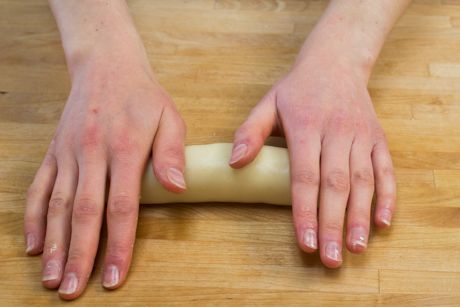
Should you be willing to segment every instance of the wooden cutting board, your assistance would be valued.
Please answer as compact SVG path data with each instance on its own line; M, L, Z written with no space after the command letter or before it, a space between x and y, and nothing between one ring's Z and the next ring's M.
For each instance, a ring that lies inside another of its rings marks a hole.
M324 268L317 254L306 255L296 245L290 207L247 204L185 204L141 206L132 266L125 284L115 292L103 289L100 282L106 231L101 232L103 237L93 273L85 292L74 304L101 306L119 304L162 306L314 305L337 306L341 304L353 306L460 306L460 0L415 0L391 34L384 46L369 83L369 89L378 116L387 135L398 179L398 206L390 230L379 230L372 226L368 251L360 256L344 251L343 267L335 270ZM187 145L223 142L232 142L234 131L274 83L287 73L300 47L327 5L327 1L221 0L130 0L129 4L158 80L170 93L188 126ZM38 305L49 306L62 303L56 291L45 289L41 283L41 256L26 256L22 228L26 192L39 167L56 128L70 88L69 78L57 28L45 0L0 0L0 306Z

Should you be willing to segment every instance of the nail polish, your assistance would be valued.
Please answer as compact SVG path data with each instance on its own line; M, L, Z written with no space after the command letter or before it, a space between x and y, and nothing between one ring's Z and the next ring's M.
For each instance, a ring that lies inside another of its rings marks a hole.
M169 168L167 171L167 176L170 182L181 188L186 189L186 186L184 176L178 169L174 168Z
M236 146L233 151L230 160L230 164L236 163L238 161L245 156L248 146L245 144L241 144L237 146Z

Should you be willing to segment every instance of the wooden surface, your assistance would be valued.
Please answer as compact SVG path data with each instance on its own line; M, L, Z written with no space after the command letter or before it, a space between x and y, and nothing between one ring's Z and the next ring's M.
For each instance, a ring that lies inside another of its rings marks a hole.
M398 180L398 206L390 230L372 229L367 253L354 255L345 250L342 268L331 270L322 266L318 254L307 255L298 248L294 235L290 208L265 205L231 204L188 204L141 206L132 266L125 284L116 291L103 290L100 282L102 257L105 246L105 231L93 274L83 295L71 304L103 306L118 303L159 306L311 305L390 306L460 306L460 0L415 0L386 42L368 85L379 118L387 134ZM128 2L158 79L172 96L188 126L187 144L201 144L232 141L233 133L272 85L288 71L302 43L327 5L327 1L267 0L132 0ZM22 229L25 196L54 133L70 88L69 78L57 28L45 0L0 0L0 306L30 305L49 306L62 303L55 290L46 290L41 283L41 256L26 256Z

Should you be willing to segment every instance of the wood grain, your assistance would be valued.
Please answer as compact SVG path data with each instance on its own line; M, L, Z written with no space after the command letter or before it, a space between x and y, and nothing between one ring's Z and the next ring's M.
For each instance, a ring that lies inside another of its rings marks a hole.
M85 305L222 306L254 305L263 306L295 305L348 306L459 306L460 300L460 133L460 1L456 0L414 0L385 43L369 83L369 89L377 114L387 134L397 176L398 208L389 230L378 230L372 224L368 252L356 256L345 250L343 267L333 270L323 267L318 254L305 254L298 248L292 226L292 213L290 208L256 204L178 204L141 207L132 267L124 285L115 291L107 291L100 285L101 269L107 234L104 226L100 248L92 275L83 295L71 304ZM188 126L187 145L232 141L234 132L274 83L288 71L302 44L327 5L327 0L171 0L167 1L129 0L128 4L158 79L171 95ZM42 161L55 130L70 89L70 82L57 28L45 0L0 0L0 181L0 306L52 306L62 303L56 292L45 289L41 283L41 256L26 256L22 229L26 192Z

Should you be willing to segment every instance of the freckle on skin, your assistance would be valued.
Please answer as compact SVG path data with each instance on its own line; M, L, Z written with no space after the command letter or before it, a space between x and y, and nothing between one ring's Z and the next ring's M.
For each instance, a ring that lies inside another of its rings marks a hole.
M98 110L96 109L91 110L96 114L98 113Z

